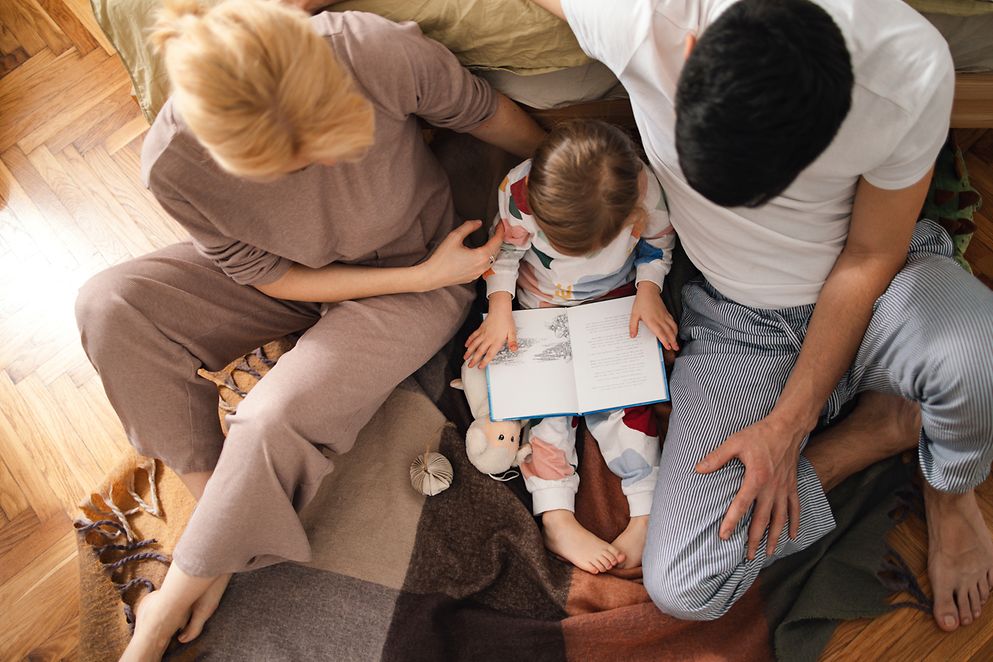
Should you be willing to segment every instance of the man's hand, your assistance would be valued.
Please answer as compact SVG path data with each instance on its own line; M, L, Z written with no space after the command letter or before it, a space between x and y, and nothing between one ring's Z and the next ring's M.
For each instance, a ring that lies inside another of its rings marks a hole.
M468 360L468 367L472 367L477 364L479 369L485 368L488 364L505 345L513 352L517 351L516 327L512 315L512 299L510 294L506 292L495 292L490 296L489 305L489 313L479 328L470 335L466 342L467 349L463 358Z
M727 438L721 445L697 464L696 471L705 474L715 472L736 457L746 467L743 483L722 521L719 534L722 540L728 540L734 530L754 505L748 536L747 559L754 559L764 532L770 530L765 554L770 555L774 552L784 524L788 521L790 539L797 538L799 525L799 501L797 487L797 471L800 446L808 431L801 431L794 426L785 424L775 413Z
M644 322L650 331L659 339L666 350L679 351L677 339L678 326L662 302L659 286L649 281L643 281L637 285L637 292L629 323L629 331L632 338L637 337L639 321Z

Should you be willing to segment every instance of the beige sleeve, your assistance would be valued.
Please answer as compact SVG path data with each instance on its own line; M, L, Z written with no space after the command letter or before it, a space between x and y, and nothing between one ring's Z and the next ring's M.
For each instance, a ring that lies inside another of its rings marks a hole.
M462 132L472 131L496 112L497 96L487 82L473 75L460 65L456 57L441 44L424 36L414 22L395 23L371 14L351 14L339 39L343 39L358 83L366 92L372 101L391 114L400 118L415 114L435 126Z
M245 285L262 285L274 282L284 275L294 263L290 260L266 251L247 243L229 238L217 231L204 216L187 201L160 194L153 185L152 189L162 207L190 233L194 245L200 253L215 263L222 271L236 282Z

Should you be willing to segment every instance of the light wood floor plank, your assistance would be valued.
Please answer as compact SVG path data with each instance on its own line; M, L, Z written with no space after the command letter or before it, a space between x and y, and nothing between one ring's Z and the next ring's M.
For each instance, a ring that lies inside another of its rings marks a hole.
M34 412L5 373L0 372L0 449L14 478L25 492L40 519L46 519L57 512L71 513L90 485L84 486L76 479L77 471L65 463L67 459L54 444L46 429L50 424L36 420Z
M4 121L0 126L0 151L5 151L18 141L25 152L30 152L37 145L82 114L100 99L80 93L94 85L98 87L107 84L106 75L100 75L100 66L111 59L101 51L94 51L81 57L73 48L56 58L51 65L43 68L19 85L5 84L10 76L0 81L0 116L4 116ZM12 76L31 63L30 61L13 72Z
M127 123L120 126L115 132L108 136L104 144L107 152L111 155L113 155L130 143L134 141L146 131L149 127L148 122L143 115L138 115Z
M99 43L104 52L109 55L116 55L116 50L100 28L93 13L88 0L62 0L95 40Z
M112 194L135 223L157 248L187 240L189 235L179 224L166 213L148 190L143 187L139 179L127 173L121 163L102 147L97 147L86 154L84 158L94 172L108 173L113 176L107 178L107 186Z
M73 474L79 484L87 492L102 481L105 472L95 460L87 445L80 438L57 400L36 375L30 375L14 387L30 407L43 432L52 445L56 447L66 465L70 467Z
M97 268L106 263L79 227L69 212L47 184L42 176L19 148L14 147L0 155L0 177L9 178L11 183L7 196L8 208L25 223L25 228L39 244L45 246L46 257L55 254L71 256L71 261L65 260L59 266L70 271L80 268Z
M23 535L15 537L9 533L0 532L0 588L27 568L40 555L45 553L54 545L58 544L67 533L75 531L71 522L65 513L59 512L45 520L39 520L32 511L27 511L18 517L24 518L30 527Z
M92 35L62 0L38 0L40 5L73 44L79 53L86 54L101 46Z
M76 181L78 186L88 194L92 203L98 207L111 229L127 248L131 257L136 257L160 248L135 223L121 204L110 191L106 183L91 168L71 145L55 157Z
M48 150L43 145L28 155L30 160L42 177L64 206L72 215L79 229L95 247L107 264L115 264L131 256L130 250L113 230L110 220L92 200L90 195Z
M72 63L69 71L70 79L69 86L64 95L52 98L42 94L30 95L21 102L33 110L33 114L25 120L21 135L17 143L25 153L29 153L76 120L104 99L122 84L118 75L119 63L116 57L109 57L100 50L95 50ZM76 54L74 48L70 53ZM0 144L4 144L1 137Z
M68 374L62 374L47 387L67 419L100 466L103 476L110 472L130 447L120 423L110 408L102 389L97 394L94 389L79 388L72 380ZM98 483L92 483L88 487L95 488Z
M80 140L96 131L101 124L111 119L116 122L120 122L120 115L130 102L123 93L131 87L127 81L120 81L118 86L111 90L108 95L71 123L63 127L56 133L47 138L44 143L47 149L52 153L57 153L75 141Z
M22 488L17 484L4 459L0 456L0 509L8 521L12 520L22 513L30 511L30 504L26 497Z
M46 552L38 557L37 562L12 581L0 588L0 604L11 605L5 627L0 630L0 660L20 660L34 655L35 651L44 650L56 643L56 636L61 636L66 642L57 648L72 648L78 640L78 614L79 608L78 585L79 578L74 533L68 533ZM29 586L22 586L21 577L33 580Z

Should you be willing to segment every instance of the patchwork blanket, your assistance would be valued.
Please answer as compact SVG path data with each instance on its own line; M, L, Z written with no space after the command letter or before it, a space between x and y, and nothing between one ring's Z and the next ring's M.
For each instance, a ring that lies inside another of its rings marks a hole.
M303 515L314 553L309 564L284 564L236 575L202 636L187 646L173 645L167 659L256 660L649 660L708 659L736 660L815 659L839 619L872 616L886 610L886 590L877 579L897 486L907 485L910 469L898 460L878 465L832 492L839 528L811 549L771 566L738 604L719 622L680 622L657 611L638 580L639 571L597 577L578 570L547 554L520 480L502 484L476 471L466 460L459 423L467 421L460 393L446 388L446 361L440 357L402 384L363 431L353 452L335 459L336 467ZM81 660L115 659L128 641L131 606L164 576L169 554L194 504L174 473L150 460L130 457L84 505L79 527L82 587ZM627 506L617 478L609 472L588 432L581 445L578 518L608 540L624 528ZM438 449L451 460L456 474L452 487L436 497L423 497L411 488L407 467L425 448ZM232 393L244 392L273 359L257 353L229 372Z

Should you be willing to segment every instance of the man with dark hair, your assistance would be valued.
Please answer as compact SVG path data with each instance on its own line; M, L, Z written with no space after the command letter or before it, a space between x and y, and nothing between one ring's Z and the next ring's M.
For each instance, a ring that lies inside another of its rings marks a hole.
M730 207L737 206L760 207L783 193L800 171L812 163L831 143L850 109L854 75L842 32L828 14L810 1L752 0L733 4L701 36L681 72L677 88L675 143L682 172L691 187L715 204Z
M663 452L644 558L645 587L662 611L687 619L720 617L750 586L763 566L808 546L835 526L824 492L873 462L918 447L929 529L929 567L936 624L949 631L974 622L993 587L993 542L972 490L989 475L993 445L993 294L953 262L950 238L932 221L916 222L949 121L954 75L946 44L928 23L900 0L533 0L568 22L585 51L611 68L628 90L647 155L667 194L672 223L689 258L702 273L682 289L681 351L671 377L673 411ZM815 426L838 419L844 404L858 398L849 416L811 439Z

